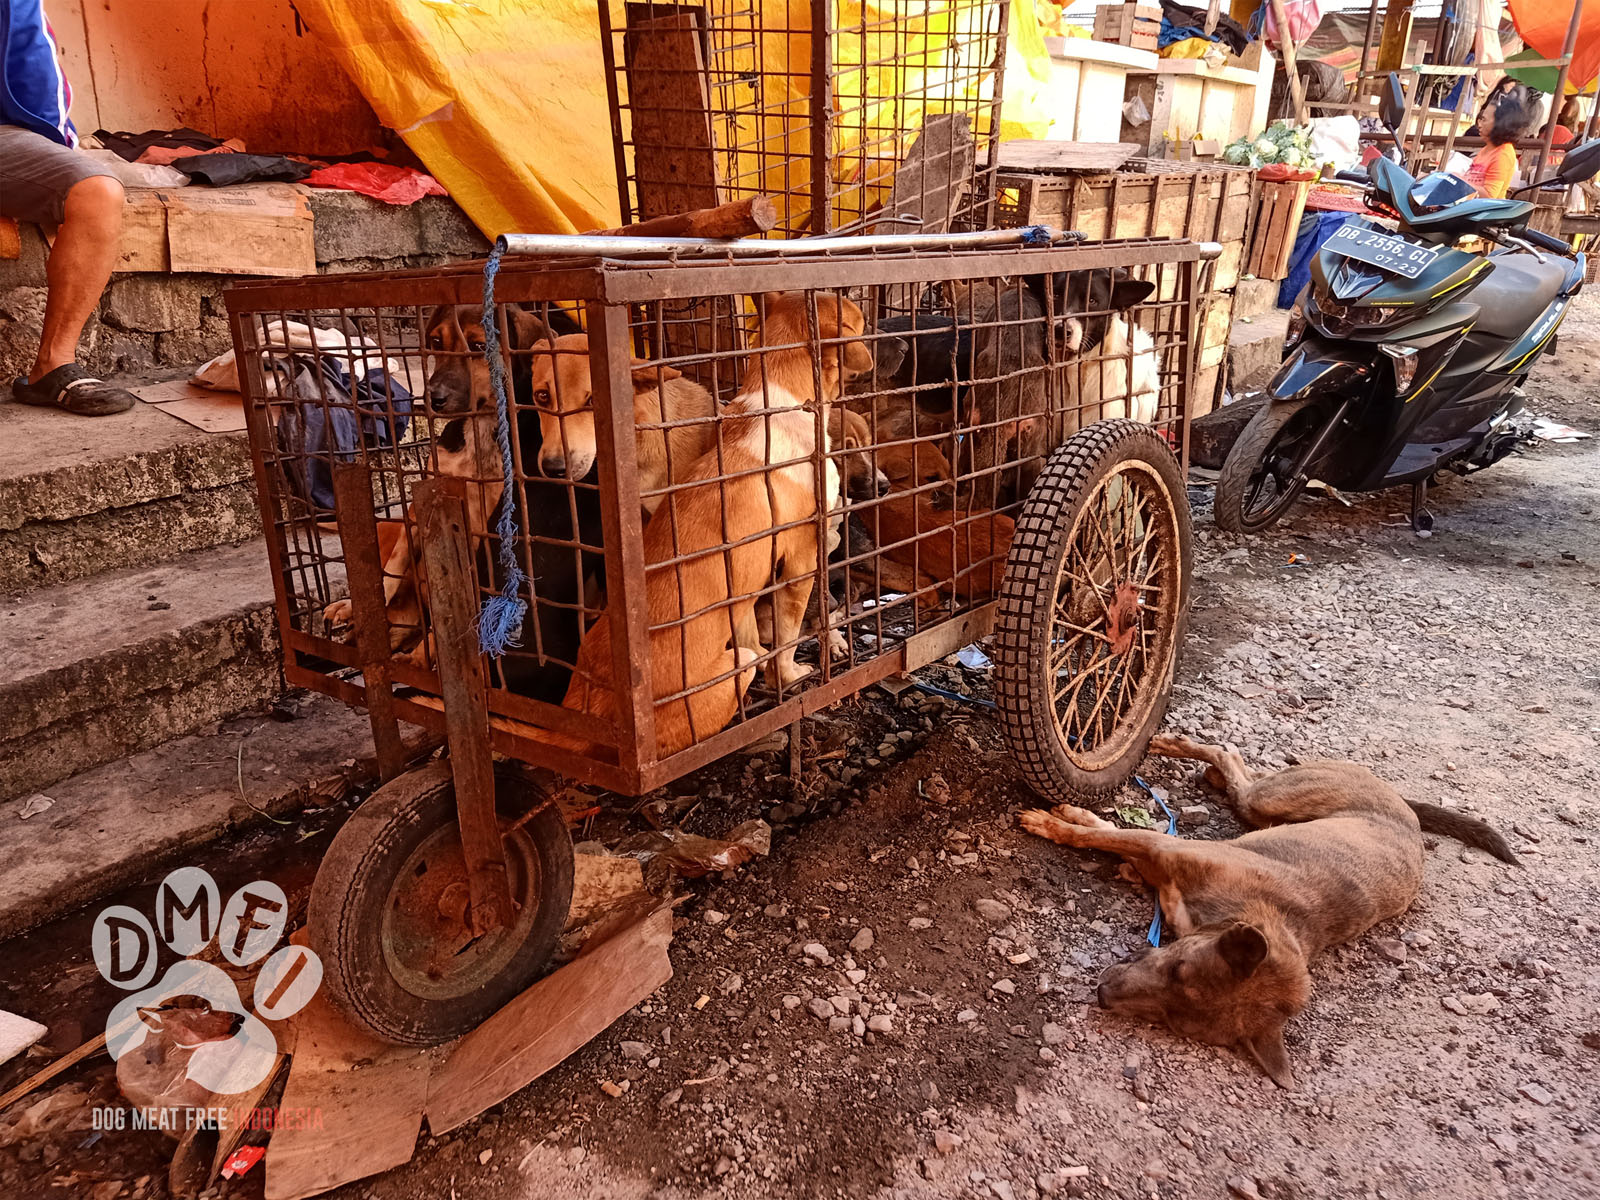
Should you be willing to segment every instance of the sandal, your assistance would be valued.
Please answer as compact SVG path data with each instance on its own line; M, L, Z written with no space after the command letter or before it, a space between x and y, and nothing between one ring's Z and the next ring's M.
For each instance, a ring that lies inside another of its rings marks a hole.
M134 394L123 388L111 385L92 375L76 363L68 363L49 372L31 385L25 377L18 377L13 384L12 396L14 401L35 406L54 406L74 414L86 416L102 416L128 411L136 401Z

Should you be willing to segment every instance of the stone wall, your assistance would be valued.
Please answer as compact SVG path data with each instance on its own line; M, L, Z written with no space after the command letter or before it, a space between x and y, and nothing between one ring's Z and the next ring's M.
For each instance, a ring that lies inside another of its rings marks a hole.
M231 341L222 293L236 275L136 273L114 277L80 342L79 361L99 374L193 367L226 349ZM307 188L313 213L318 272L333 273L433 266L487 254L489 244L450 199L429 196L410 206L390 206L355 193ZM27 369L35 357L46 297L46 246L38 227L23 224L21 257L0 262L0 388Z

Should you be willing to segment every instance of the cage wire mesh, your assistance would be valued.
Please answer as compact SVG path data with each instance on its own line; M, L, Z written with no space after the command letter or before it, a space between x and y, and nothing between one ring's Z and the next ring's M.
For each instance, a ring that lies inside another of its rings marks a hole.
M1200 248L1187 242L1143 240L1074 248L856 254L659 264L506 260L495 311L511 392L515 553L528 606L517 644L489 665L489 702L501 751L619 791L645 791L885 676L946 655L983 631L1002 582L1012 532L1034 479L1058 443L1096 420L1125 416L1153 424L1182 457L1192 373ZM441 684L417 496L423 480L442 481L463 504L473 589L480 604L502 585L494 517L503 489L475 268L246 284L229 293L290 681L358 701L370 656L349 635L370 621L405 719L439 727ZM1098 556L1116 542L1154 590L1173 576L1172 547L1152 543L1132 502L1109 496ZM364 613L346 597L346 576L356 538L376 540L385 610Z
M1005 52L1008 0L717 0L696 4L600 1L599 10L610 98L619 193L625 222L706 208L762 194L775 198L780 216L774 238L866 228L881 233L986 228L991 224Z

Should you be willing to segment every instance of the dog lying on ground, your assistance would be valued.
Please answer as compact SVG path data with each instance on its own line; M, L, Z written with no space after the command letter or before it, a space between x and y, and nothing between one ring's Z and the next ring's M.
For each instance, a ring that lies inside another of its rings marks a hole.
M713 445L715 404L708 391L670 366L649 364L635 358L632 372L635 427L690 422L667 429L636 428L635 441L638 482L644 514L651 515L663 500L661 490L686 478L691 467ZM597 456L589 341L585 334L550 335L546 330L533 345L530 386L532 402L538 408L541 436L538 469L549 478L587 479Z
M772 595L775 655L768 665L769 681L791 687L810 670L793 659L822 551L817 528L816 416L803 405L836 400L846 379L872 370L872 356L861 340L864 318L855 303L821 292L814 297L820 350L814 359L806 293L766 293L758 303L761 349L752 356L737 394L724 411L719 445L693 465L685 487L675 490L645 526L643 542L658 755L667 756L717 732L732 720L764 651L754 613L756 598L778 583ZM565 706L609 720L616 710L611 677L611 622L607 613L585 636ZM829 458L822 495L838 494L838 470ZM820 360L821 392L816 389L814 367Z
M521 648L494 663L491 683L539 700L557 702L565 692L582 636L578 608L585 573L604 570L599 554L582 554L540 540L578 540L597 549L601 543L598 495L591 489L574 489L578 523L575 530L563 485L530 477L521 487L527 498L518 497L518 528L525 534L536 602L533 628L524 628ZM430 446L429 474L466 479L466 512L470 544L481 553L496 517L503 490L503 471L495 434L497 415L486 363L481 306L437 306L424 327L424 346L435 356L423 391L429 415L448 419ZM431 638L423 638L426 586L421 570L420 529L411 513L379 543L392 651L412 647L403 657L414 666L425 667L433 661ZM510 305L504 310L511 360L508 384L517 412L514 424L523 463L532 465L541 453L540 424L531 406L531 371L526 350L550 329L536 314ZM348 624L354 614L350 599L329 604L323 615L330 626ZM480 568L498 589L498 563L480 554ZM546 314L551 326L572 325L571 319L552 306Z
M1159 734L1150 743L1151 754L1205 761L1207 781L1224 789L1232 807L1255 831L1226 842L1183 840L1156 831L1118 828L1082 808L1066 805L1021 813L1022 828L1060 844L1121 855L1155 890L1177 940L1107 970L1098 990L1099 1004L1112 1011L1168 1025L1174 1032L1203 1042L1241 1047L1280 1087L1295 1085L1282 1034L1285 1022L1306 1008L1310 992L1309 961L1329 946L1355 938L1378 922L1406 911L1419 893L1423 870L1423 831L1442 833L1515 864L1515 857L1502 836L1483 821L1404 798L1365 767L1337 760L1308 763L1257 777L1232 750Z

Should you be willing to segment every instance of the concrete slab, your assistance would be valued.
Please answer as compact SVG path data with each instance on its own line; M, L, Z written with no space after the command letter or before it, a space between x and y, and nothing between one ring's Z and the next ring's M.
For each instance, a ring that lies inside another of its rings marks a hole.
M182 860L188 851L228 833L317 804L331 803L367 777L362 760L373 752L366 718L331 699L312 697L297 720L282 723L260 714L231 720L209 733L187 736L54 784L47 792L54 805L25 821L17 818L23 799L0 803L0 862L5 862L5 887L0 889L0 938L12 936Z
M1283 341L1287 331L1288 311L1275 309L1247 320L1235 320L1230 330L1229 341L1229 389L1236 394L1248 388L1263 385L1281 363Z

